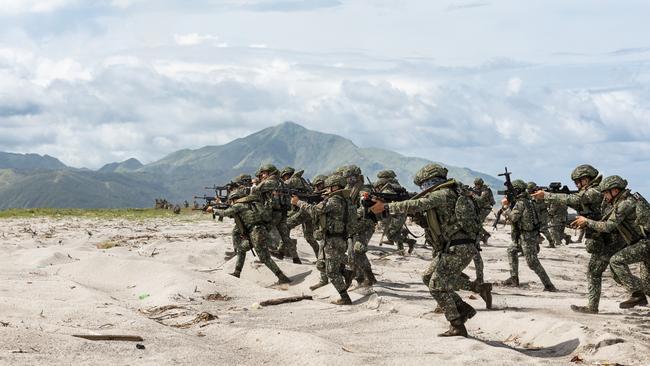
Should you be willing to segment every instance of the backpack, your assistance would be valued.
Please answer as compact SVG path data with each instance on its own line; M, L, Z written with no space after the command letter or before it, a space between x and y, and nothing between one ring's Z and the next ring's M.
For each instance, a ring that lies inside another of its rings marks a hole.
M650 205L646 199L638 192L632 194L636 201L637 202L636 207L636 219L635 224L639 225L648 236L650 229Z
M458 184L455 189L457 196L454 209L454 213L458 227L472 238L478 237L482 227L482 221L480 217L480 209L470 190L460 184Z

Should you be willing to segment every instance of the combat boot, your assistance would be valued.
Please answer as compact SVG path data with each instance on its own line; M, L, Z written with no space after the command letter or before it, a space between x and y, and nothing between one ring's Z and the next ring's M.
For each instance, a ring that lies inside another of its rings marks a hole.
M346 289L347 291L351 285L354 278L354 271L353 271L349 269L345 268L342 271L342 273L344 278Z
M559 290L552 284L548 285L545 285L544 290L546 292L559 292Z
M293 259L293 263L296 264L302 264L302 263L299 257L294 257Z
M648 304L647 298L643 292L634 292L629 299L625 301L620 303L619 306L622 309L627 309L632 308L636 306L644 306Z
M463 301L458 307L459 313L460 313L462 318L466 321L474 317L477 313L477 312L472 306L467 303Z
M335 301L333 301L330 303L337 305L352 305L352 301L347 292L346 293L345 291L340 293L341 298Z
M480 296L484 301L486 305L486 309L492 309L492 291L493 285L490 283L483 283L479 285L478 286L478 292Z
M321 281L316 284L309 287L309 288L311 291L315 291L315 290L327 285L328 283L329 282Z
M589 307L585 306L583 306L571 305L570 307L572 311L580 313L589 314L598 314L598 309L593 309Z
M440 337L451 337L458 336L467 337L468 335L467 331L462 320L460 319L456 319L450 322L450 329L445 332L437 335Z
M362 287L370 287L377 283L377 281L371 269L366 269L364 272L365 276L365 280L359 284Z
M233 272L229 274L232 276L237 278L241 278L240 277L241 272L236 270Z
M519 286L519 280L518 276L511 276L511 277L504 281L503 284L504 286L517 287Z
M394 244L395 243L391 240L385 239L387 240L384 240L380 242L380 246L384 244L393 246Z
M275 251L270 251L270 254L274 257L280 260L282 260L284 259L284 255L283 251L277 251L273 250Z
M284 284L291 283L291 279L286 276L285 274L281 273L277 275L278 281L277 280L276 284Z
M417 240L410 238L406 240L406 241L408 245L408 254L412 254L413 251Z

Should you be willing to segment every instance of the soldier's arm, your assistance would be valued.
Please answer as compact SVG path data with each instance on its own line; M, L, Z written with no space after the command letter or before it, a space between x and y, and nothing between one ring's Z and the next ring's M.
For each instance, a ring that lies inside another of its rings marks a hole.
M621 202L607 218L607 220L602 221L598 221L590 219L587 219L586 223L587 227L599 232L603 232L608 233L613 232L628 216L634 212L635 208L634 204L629 201Z
M517 201L513 208L509 209L507 209L504 213L504 215L508 218L511 223L515 223L521 220L521 219L523 215L524 207L524 203L520 200L518 201Z
M329 200L325 200L317 204L310 204L304 201L299 200L296 205L301 210L303 210L313 217L320 216L328 211L327 202Z
M386 206L391 213L398 213L413 214L426 211L444 205L446 201L444 191L440 190L441 191L435 191L423 197L416 199L408 200L400 202L394 202L386 204Z

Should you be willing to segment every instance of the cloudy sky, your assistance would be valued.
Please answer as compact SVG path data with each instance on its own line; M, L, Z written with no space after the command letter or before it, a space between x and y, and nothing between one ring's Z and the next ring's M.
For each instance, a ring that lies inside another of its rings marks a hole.
M363 147L376 146L495 174L506 165L518 176L540 181L567 180L572 167L588 161L606 173L628 176L633 186L650 194L650 22L650 1L530 0L461 1L393 0L0 0L0 151L29 152L54 155L70 166L96 168L106 163L135 157L147 164L179 149L221 144L288 119L314 129L343 135Z

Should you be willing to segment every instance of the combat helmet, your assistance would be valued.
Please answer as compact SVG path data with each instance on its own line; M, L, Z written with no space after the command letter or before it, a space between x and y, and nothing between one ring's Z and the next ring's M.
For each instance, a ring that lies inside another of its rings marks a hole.
M603 179L599 186L599 191L604 192L616 188L623 190L627 187L628 182L621 177L617 175L613 175Z
M528 182L526 187L529 192L533 192L536 191L538 187L536 183L531 181L532 182Z
M391 179L396 178L396 173L392 170L383 170L377 173L377 178L382 179Z
M327 179L327 176L323 175L318 175L313 178L312 183L315 187L316 186L320 184L324 184L326 179Z
M442 178L446 179L448 171L446 168L438 164L431 163L426 165L417 172L415 176L413 181L415 185L420 186L425 182L433 178Z
M284 168L283 168L281 172L280 173L280 177L284 177L286 175L290 175L290 176L294 174L295 173L295 169L292 167L288 166Z
M484 180L482 178L478 177L476 179L475 177L474 183L475 187L476 185L480 186L484 185Z
M592 166L587 164L583 164L575 168L571 174L571 179L574 181L578 180L584 177L589 177L587 178L593 179L597 177L599 173L597 169Z
M525 192L527 188L527 184L522 180L521 179L517 179L511 182L513 187L518 193Z
M237 189L231 192L230 193L228 198L233 201L236 200L240 199L247 196L249 191L247 189L241 188L242 189Z
M233 183L238 186L242 186L250 184L251 180L252 182L252 177L248 174L241 174L233 179L232 183Z
M336 174L334 174L326 178L324 182L324 187L326 188L334 186L346 187L347 181L343 176Z
M262 165L258 170L257 169L256 176L260 176L262 172L266 172L270 174L270 175L279 173L278 172L277 166L276 168L275 165L268 163L270 164L266 164Z
M362 174L361 170L358 166L354 165L348 165L346 166L342 166L337 169L334 173L342 176L345 178L353 177L354 176L358 176Z

